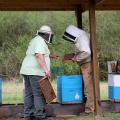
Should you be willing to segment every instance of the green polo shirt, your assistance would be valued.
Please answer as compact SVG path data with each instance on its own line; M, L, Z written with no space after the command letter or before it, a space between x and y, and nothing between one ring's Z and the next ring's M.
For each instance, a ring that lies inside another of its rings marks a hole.
M39 36L35 36L37 37L33 38L29 44L28 48L26 52L26 55L22 63L21 69L20 70L20 74L29 75L34 75L45 76L44 70L43 70L37 60L35 55L36 53L40 53L44 55L46 64L49 71L50 69L50 57L49 59L50 52L46 43L45 44L45 40L41 37Z

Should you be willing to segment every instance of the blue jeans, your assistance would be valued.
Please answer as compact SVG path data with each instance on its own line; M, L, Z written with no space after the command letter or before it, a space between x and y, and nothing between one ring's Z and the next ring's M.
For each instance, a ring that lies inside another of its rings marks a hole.
M34 116L37 118L44 119L46 117L45 108L45 100L44 98L38 82L42 77L43 76L29 75L23 75L24 77L25 93L24 98L24 115L25 117Z

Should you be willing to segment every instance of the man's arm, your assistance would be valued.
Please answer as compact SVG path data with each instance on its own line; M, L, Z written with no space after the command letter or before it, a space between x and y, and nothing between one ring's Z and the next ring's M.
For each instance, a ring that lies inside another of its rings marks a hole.
M37 53L35 54L38 61L38 62L43 69L45 73L45 77L46 76L50 78L50 76L51 76L46 64L45 59L43 54Z

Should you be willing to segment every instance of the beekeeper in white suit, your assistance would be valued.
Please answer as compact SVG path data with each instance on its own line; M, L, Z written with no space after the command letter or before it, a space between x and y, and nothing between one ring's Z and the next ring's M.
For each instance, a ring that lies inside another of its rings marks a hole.
M84 84L84 92L86 99L87 97L85 108L85 113L89 113L94 112L94 102L93 85L93 80L92 69L91 58L90 41L90 35L86 32L83 30L76 27L72 25L69 25L66 29L65 33L64 31L63 39L67 41L71 42L75 45L76 51L76 53L74 54L68 54L64 56L64 60L70 60L78 62L78 63L80 66L81 71L83 76Z

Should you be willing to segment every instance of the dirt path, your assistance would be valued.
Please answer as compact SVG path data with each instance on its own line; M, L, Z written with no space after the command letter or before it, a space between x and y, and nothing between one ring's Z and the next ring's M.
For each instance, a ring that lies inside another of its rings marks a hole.
M61 117L54 117L53 119L53 116L51 120L120 120L120 113L105 113L104 116L105 117L95 116L92 114L91 114L87 116L82 115L73 117L63 117L65 118ZM6 118L0 119L1 120L25 120L22 118L9 117L11 118Z

